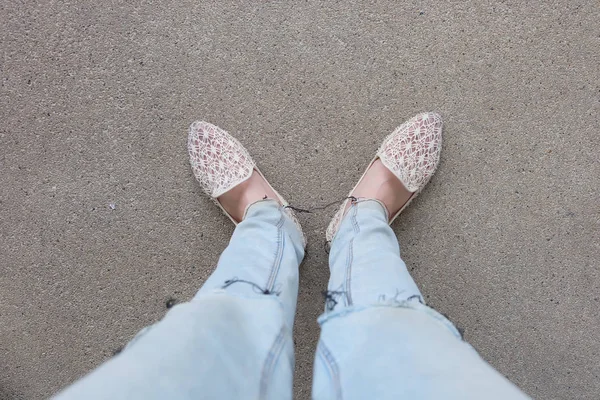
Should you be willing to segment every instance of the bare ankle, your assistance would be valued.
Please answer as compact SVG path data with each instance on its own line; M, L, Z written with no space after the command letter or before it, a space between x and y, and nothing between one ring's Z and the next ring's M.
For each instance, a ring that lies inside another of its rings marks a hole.
M237 222L241 222L248 206L258 201L265 199L273 199L277 201L281 204L276 194L273 190L259 173L254 171L250 178L235 187L229 191L218 197L218 201L233 218Z
M396 176L392 174L390 170L385 167L378 158L371 166L363 179L356 188L352 194L357 197L362 198L368 198L377 200L384 204L390 217L393 217L410 198L413 194L407 190Z

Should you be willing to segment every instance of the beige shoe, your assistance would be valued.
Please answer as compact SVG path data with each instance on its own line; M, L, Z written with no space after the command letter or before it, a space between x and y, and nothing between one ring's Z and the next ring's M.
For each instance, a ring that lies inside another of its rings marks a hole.
M389 223L391 224L425 186L435 171L439 162L442 142L442 121L441 116L432 112L417 115L400 126L384 140L376 155L365 171L359 182L363 179L370 166L379 158L383 165L393 173L408 190L413 193L411 197L391 219ZM333 218L326 232L326 241L331 242L338 230L350 199L346 199ZM349 193L350 198L358 184Z
M238 224L222 206L217 198L250 178L254 170L262 177L277 196L287 214L297 226L302 235L303 245L307 244L301 226L294 213L290 208L286 208L289 204L268 182L242 144L223 129L204 121L196 121L190 126L188 138L188 150L190 158L190 163L194 174L202 189L221 209L232 221L236 225Z

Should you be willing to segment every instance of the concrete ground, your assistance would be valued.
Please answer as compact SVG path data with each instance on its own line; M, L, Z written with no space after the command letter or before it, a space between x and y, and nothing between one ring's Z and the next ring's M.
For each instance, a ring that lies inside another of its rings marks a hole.
M328 203L345 195L360 175L383 137L417 111L437 110L445 117L445 141L441 167L429 186L394 226L406 261L431 306L449 315L486 360L536 399L597 399L600 392L599 152L600 148L600 9L596 2L550 1L452 1L208 2L188 0L168 3L147 1L1 2L0 8L0 399L39 399L50 395L110 357L140 329L164 316L167 300L187 301L210 274L234 227L200 191L189 168L185 145L188 124L199 117L224 127L245 144L274 185L297 207ZM325 228L335 208L300 217L310 241L302 272L295 336L297 353L295 391L298 400L310 397L312 360L319 331L316 319L324 306L321 294L328 279L327 257L323 249Z

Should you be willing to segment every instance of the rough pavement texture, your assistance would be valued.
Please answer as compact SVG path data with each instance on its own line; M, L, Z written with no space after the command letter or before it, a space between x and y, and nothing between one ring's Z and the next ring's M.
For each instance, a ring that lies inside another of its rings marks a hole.
M440 169L426 190L395 224L405 260L431 305L450 316L487 361L534 397L546 399L596 399L600 389L599 157L600 145L600 10L595 2L554 1L279 2L119 2L5 1L0 4L1 76L0 105L0 399L38 399L50 395L111 356L140 329L164 316L166 299L188 300L211 272L234 227L200 192L187 163L186 127L200 117L226 128L245 144L270 180L294 205L305 206L327 203L347 194L385 135L418 111L436 110L445 117L445 144ZM325 228L334 208L301 218L310 242L302 271L295 335L297 354L295 390L297 399L309 399L313 355L319 331L315 320L324 307L321 295L329 276L323 246Z

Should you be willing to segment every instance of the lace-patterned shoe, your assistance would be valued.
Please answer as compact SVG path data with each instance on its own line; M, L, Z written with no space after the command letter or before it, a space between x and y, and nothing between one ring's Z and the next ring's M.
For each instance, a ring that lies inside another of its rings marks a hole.
M217 198L250 178L254 170L261 176L276 195L279 201L284 207L284 211L297 226L302 235L303 245L307 244L301 226L294 213L288 206L288 202L272 187L258 168L248 152L239 141L221 128L204 121L196 121L190 126L188 138L188 151L193 172L202 189L221 209L232 221L237 226L236 221L223 207Z
M380 159L382 164L396 176L408 191L413 193L410 198L390 220L390 225L418 194L428 182L435 171L439 162L442 142L442 120L440 115L432 112L418 114L400 126L384 140L376 155L355 187L349 193L350 198L356 188L376 160ZM338 230L350 199L344 201L342 205L333 218L326 231L326 240L331 243Z

